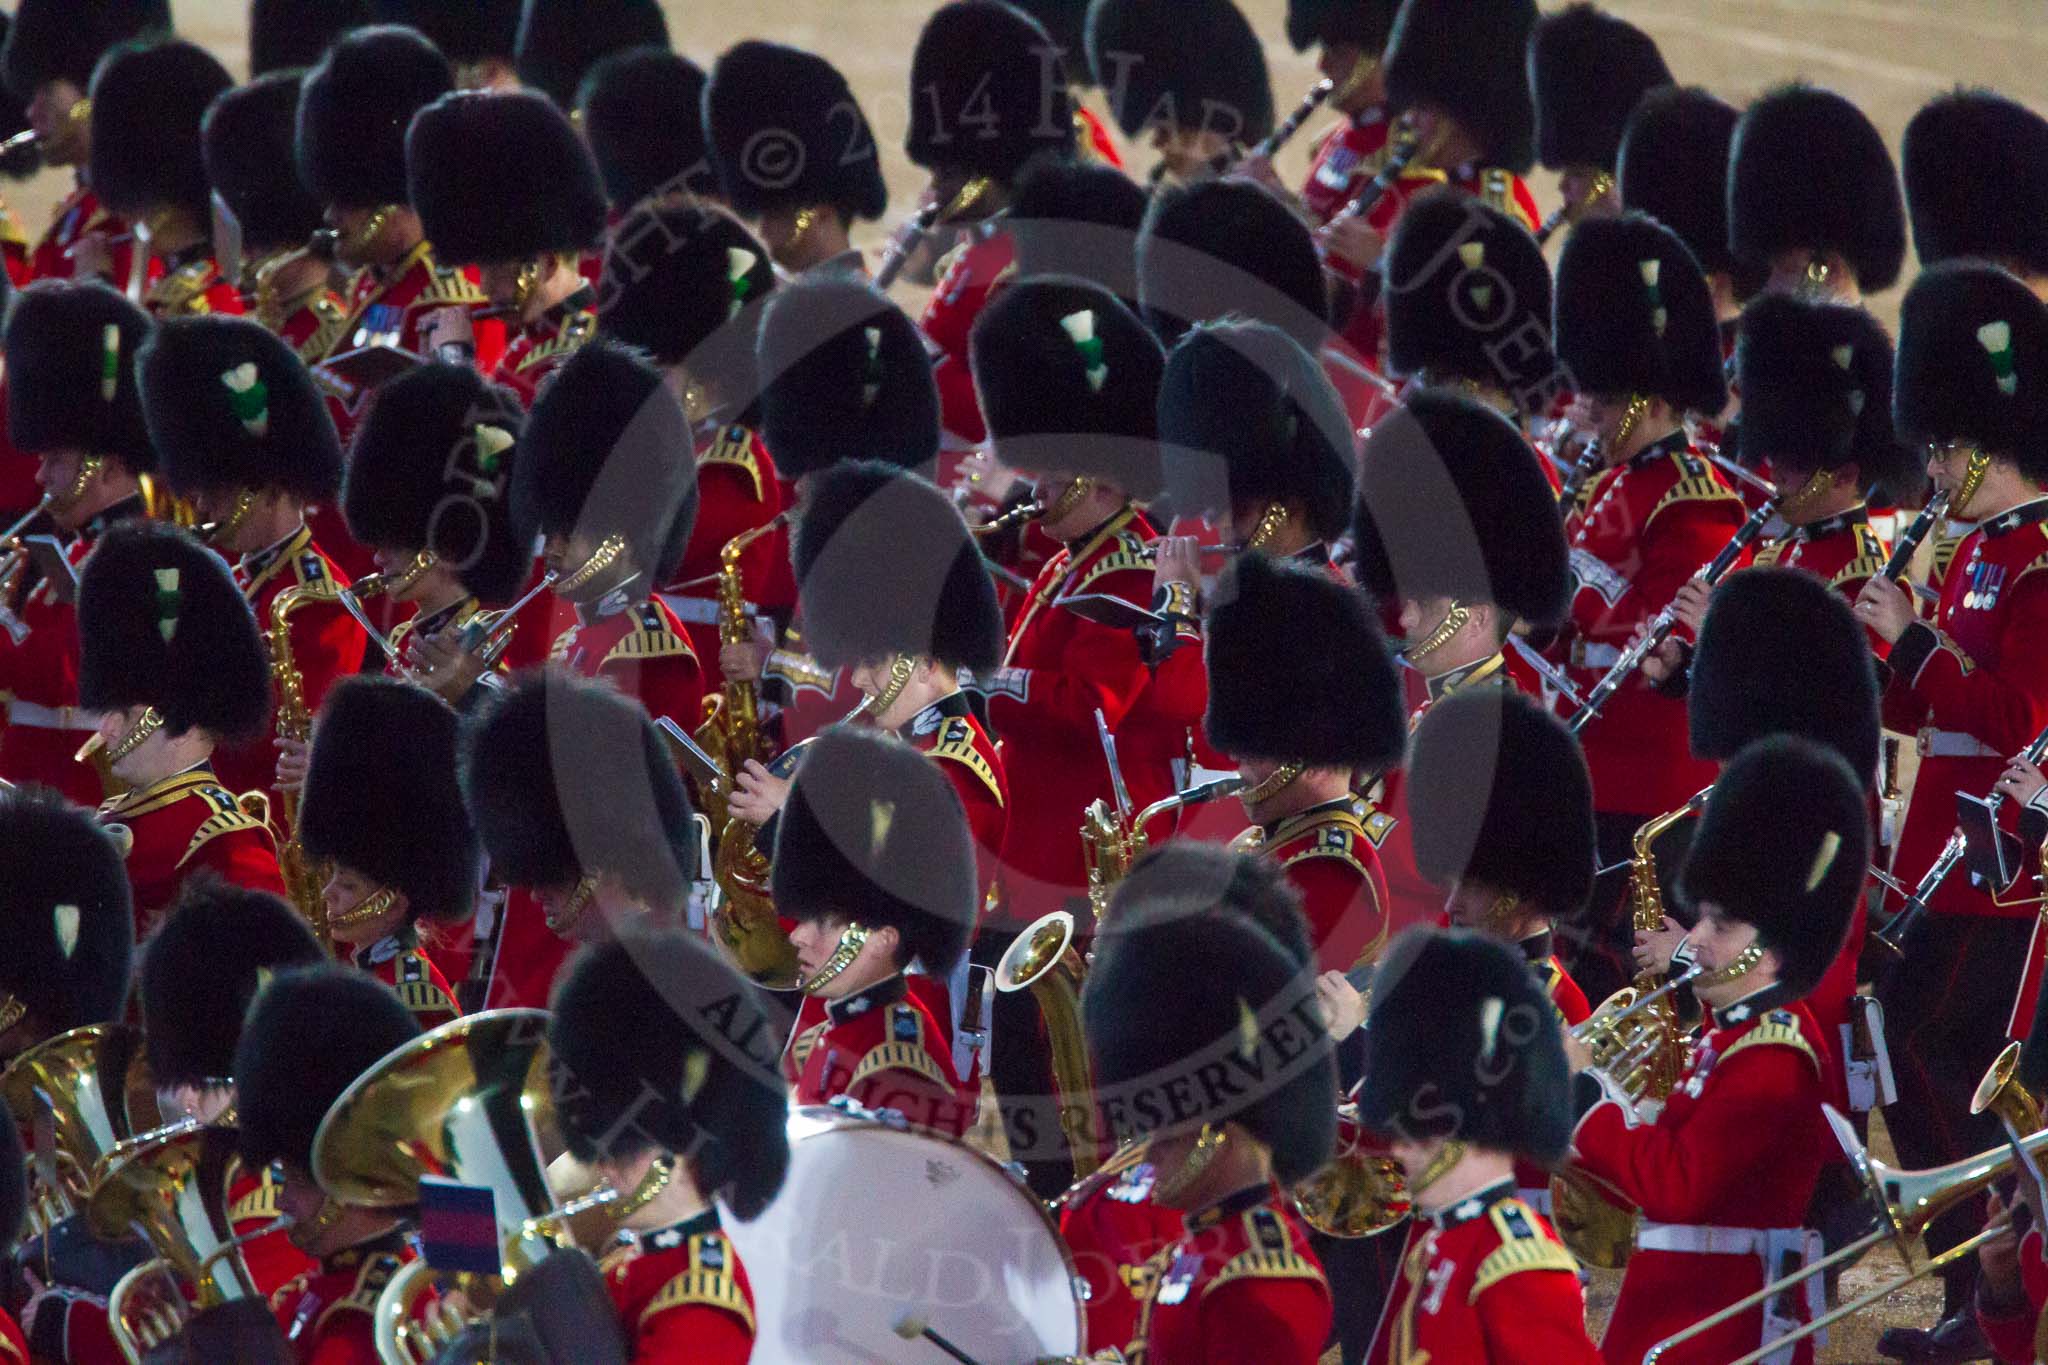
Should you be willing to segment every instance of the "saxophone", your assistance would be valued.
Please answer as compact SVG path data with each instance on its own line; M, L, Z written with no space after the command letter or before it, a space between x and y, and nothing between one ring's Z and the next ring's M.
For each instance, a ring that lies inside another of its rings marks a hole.
M277 692L276 737L306 744L311 734L311 713L306 703L303 680L293 658L290 635L290 618L300 607L313 602L334 602L337 594L327 586L307 584L285 589L273 602L268 633L272 680ZM332 948L322 887L324 876L308 863L298 833L299 792L282 790L278 792L278 821L289 833L278 848L278 861L288 897L306 918L324 947Z
M705 701L703 718L694 736L698 744L717 760L729 786L749 759L766 762L770 754L759 733L759 698L757 682L726 678L719 692ZM779 529L790 515L786 512L731 539L720 549L717 589L719 639L722 645L745 643L750 637L740 559L751 543ZM724 789L700 792L714 828L723 830L728 819Z

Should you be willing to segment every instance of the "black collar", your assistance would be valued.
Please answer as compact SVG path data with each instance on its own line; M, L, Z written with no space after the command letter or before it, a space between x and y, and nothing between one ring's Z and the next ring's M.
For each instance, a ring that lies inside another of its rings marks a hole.
M416 617L412 632L415 638L435 634L464 614L465 610L474 607L478 601L473 595L464 595L449 604L430 613Z
M1199 1232L1216 1225L1224 1220L1265 1203L1271 1196L1271 1188L1267 1183L1261 1182L1246 1187L1227 1196L1216 1203L1199 1210L1191 1211L1184 1216L1184 1225L1190 1233Z
M1533 963L1545 962L1554 955L1554 937L1551 930L1546 929L1519 941L1519 946L1526 960Z
M261 578L270 567L286 555L298 553L310 539L310 532L306 523L302 522L280 541L241 557L239 566L251 580Z
M834 1024L843 1024L873 1009L901 1002L907 995L907 982L901 973L897 973L863 990L826 1003L827 1014Z
M129 496L101 510L80 529L79 534L88 537L97 537L120 522L146 514L146 502L139 493Z
M1868 509L1864 504L1859 504L1851 508L1829 517L1792 528L1788 540L1799 543L1810 543L1828 536L1843 533L1868 522Z
M929 704L907 722L898 733L908 736L921 736L936 730L948 719L972 717L973 710L967 694L961 691L956 691Z
M1497 652L1489 657L1464 665L1443 674L1425 678L1425 682L1429 698L1433 702L1475 683L1490 681L1503 685L1509 681L1505 668L1504 654Z
M633 1234L643 1248L663 1250L686 1245L695 1237L718 1232L721 1225L716 1205L711 1205L698 1213L670 1225Z
M1098 537L1103 536L1119 519L1123 518L1133 510L1128 505L1072 541L1065 542L1070 558L1078 560L1084 551L1097 542Z
M1427 1216L1438 1230L1445 1230L1484 1217L1494 1205L1516 1196L1517 1184L1511 1175Z
M400 1254L405 1250L406 1240L403 1231L395 1229L334 1253L320 1261L324 1273L339 1273L356 1269L372 1257L384 1254Z
M1319 814L1350 809L1356 798L1347 795L1294 812L1263 826L1264 837L1269 841L1276 837L1279 830L1290 823L1302 821Z
M1982 522L1980 527L1986 539L1995 539L2012 531L2048 520L2048 495L2038 495L2032 499Z
M1773 982L1725 1006L1713 1009L1715 1027L1725 1029L1752 1022L1769 1012L1798 1000L1804 993L1793 989L1787 983Z
M644 589L644 574L636 573L590 602L572 603L579 625L587 627L602 621L614 618L647 602L649 598Z
M1683 426L1649 445L1628 460L1627 467L1635 469L1646 468L1668 457L1683 453L1690 448L1688 435Z

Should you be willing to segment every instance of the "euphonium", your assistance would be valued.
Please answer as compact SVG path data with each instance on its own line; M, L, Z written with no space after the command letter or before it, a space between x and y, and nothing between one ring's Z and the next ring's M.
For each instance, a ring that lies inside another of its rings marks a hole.
M1311 1228L1327 1236L1345 1240L1372 1237L1399 1225L1412 1211L1412 1200L1404 1171L1382 1138L1366 1130L1358 1121L1356 1106L1348 1103L1338 1108L1338 1142L1330 1160L1320 1171L1295 1185L1289 1194L1296 1211Z
M1055 911L1026 926L1004 953L994 972L997 990L1007 993L1029 988L1046 1024L1061 1128L1066 1136L1076 1178L1089 1176L1101 1162L1094 1120L1094 1075L1081 1023L1079 997L1086 970L1074 943L1075 921L1066 911Z
M336 600L336 592L325 583L303 584L284 590L273 602L268 633L272 680L277 694L276 737L305 745L311 738L311 713L305 699L303 678L293 659L289 619L300 607L312 602L331 603ZM301 911L324 947L331 947L321 872L308 865L298 830L299 793L295 790L279 789L277 816L287 835L278 850L279 869L290 901Z
M83 1027L55 1036L18 1055L0 1075L0 1095L11 1119L25 1133L37 1134L28 1159L31 1178L30 1223L37 1232L46 1231L80 1211L107 1167L107 1160L121 1142L152 1126L155 1115L146 1111L138 1088L130 1085L130 1072L140 1058L140 1034L124 1025L104 1024Z

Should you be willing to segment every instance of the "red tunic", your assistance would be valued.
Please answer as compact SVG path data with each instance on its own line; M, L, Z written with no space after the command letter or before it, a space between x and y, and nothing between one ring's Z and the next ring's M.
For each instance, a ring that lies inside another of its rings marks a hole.
M405 1262L401 1239L397 1235L342 1252L323 1260L317 1270L297 1277L271 1295L270 1306L301 1365L380 1365L374 1341L374 1311L379 1293Z
M1591 1016L1592 1007L1585 994L1553 951L1554 935L1545 931L1521 942L1519 946L1553 1006L1562 1028L1569 1030ZM1518 1159L1515 1164L1516 1193L1519 1198L1547 1218L1552 1212L1548 1170L1534 1162Z
M542 382L595 334L597 322L593 295L588 288L581 288L533 322L521 328L511 339L490 376L492 381L516 392L523 407L530 408Z
M1384 164L1391 127L1382 108L1376 106L1352 115L1349 121L1331 127L1316 146L1300 199L1317 224L1326 223L1363 190Z
M314 541L310 528L303 525L280 544L241 559L234 567L234 578L249 601L267 645L276 601L287 590L305 587L308 595L327 598L295 606L290 615L290 647L307 711L315 714L337 680L361 670L368 640L360 625L332 597L349 582ZM268 719L262 731L249 740L220 747L213 761L224 783L234 791L273 791L277 753L275 748L277 699L274 678Z
M1015 263L1014 239L994 224L983 223L972 229L972 239L949 256L936 289L918 321L935 356L933 372L940 396L942 429L955 443L973 445L987 437L969 367L969 340L972 327L997 281Z
M1822 1168L1840 1155L1820 1108L1827 1095L1822 1072L1827 1051L1805 1006L1777 1001L1782 992L1771 988L1716 1011L1712 1028L1693 1046L1676 1087L1653 1124L1641 1121L1617 1099L1604 1099L1585 1114L1574 1132L1575 1163L1641 1207L1644 1219L1601 1348L1609 1362L1638 1362L1653 1344L1756 1289L1785 1269L1784 1255L1810 1236L1801 1229ZM1753 1350L1766 1338L1762 1312L1751 1312L1666 1354L1669 1365L1714 1365ZM1709 1237L1702 1228L1714 1228L1727 1249L1693 1250ZM1798 1346L1795 1362L1811 1365L1814 1343L1809 1339ZM1806 1320L1803 1301L1794 1309L1798 1321ZM1767 1243L1763 1230L1781 1230Z
M501 893L504 899L494 912L504 918L488 942L494 957L490 965L484 1009L515 1007L546 1008L555 979L574 944L554 933L547 925L543 909L530 890L516 886Z
M1021 927L1085 890L1086 878L1079 831L1087 804L1098 798L1114 804L1111 779L1095 725L1098 709L1114 731L1148 686L1148 673L1132 632L1089 622L1053 603L1075 593L1106 593L1148 607L1154 568L1150 547L1157 534L1136 508L1127 508L1080 543L1051 558L1039 575L1011 633L1004 667L974 683L987 696L991 726L1002 736L1009 786L1031 797L1013 808L1004 835L1002 854L1006 922ZM1171 769L1155 756L1135 755L1121 764L1132 807L1136 811L1173 790Z
M2008 761L2048 726L2048 572L2048 497L1988 520L1964 540L1943 586L1935 626L1913 624L1887 651L1890 674L1883 696L1885 727L1919 737L1922 757L1893 865L1910 885L1934 862L1956 824L1955 792L1989 795ZM2038 906L2023 893L2016 904L2000 906L1961 869L1949 876L1929 906L1935 913L2033 918ZM2031 1018L2031 991L2015 1016L2023 1024Z
M1576 1263L1544 1216L1516 1197L1512 1182L1503 1181L1413 1225L1399 1275L1391 1288L1368 1360L1371 1365L1428 1365L1431 1361L1467 1365L1595 1365L1601 1358L1586 1333L1584 1304Z
M260 321L289 345L300 358L310 365L326 357L338 339L347 314L347 308L340 294L321 283L293 298L281 301L273 312L259 300L256 313Z
M951 1031L899 974L855 994L826 1003L827 1025L816 1035L795 1082L795 1103L819 1106L844 1093L868 1109L896 1109L911 1123L959 1137L973 1122L974 1106L962 1092L946 1042Z
M638 1235L630 1245L604 1258L603 1271L630 1347L632 1365L744 1365L751 1354L755 1331L754 1302L746 1271L729 1239L722 1234L715 1207L668 1228Z
M571 623L554 636L550 657L583 676L606 679L619 691L640 701L652 718L669 717L688 730L696 728L705 691L698 659L673 612L659 598L619 604L608 612L557 603L556 617L574 613Z
M244 811L209 766L203 765L117 797L99 806L99 821L126 832L114 834L117 842L126 843L125 866L132 890L138 943L177 896L185 880L208 868L233 885L285 895L272 832L264 821Z
M258 1291L271 1296L292 1280L311 1271L314 1263L280 1231L262 1234L243 1244L242 1258ZM281 1186L268 1168L254 1173L238 1166L228 1192L229 1223L236 1236L258 1233L282 1214L279 1199Z
M422 240L389 268L368 267L356 272L343 294L347 311L326 360L383 339L418 356L426 356L420 330L427 316L443 307L466 306L477 312L490 306L471 269L442 268L434 262L431 245ZM503 322L480 317L474 321L475 363L481 373L493 372L507 345ZM341 432L345 442L355 421L361 419L364 394L329 379L329 387L342 400L348 419Z
M246 311L241 290L224 276L208 249L202 246L169 258L153 257L150 266L151 284L144 296L143 307L155 319L213 314L240 315Z
M1784 537L1756 548L1753 566L1795 568L1822 579L1853 604L1867 580L1882 570L1891 546L1869 525L1867 509L1861 505L1837 515L1794 529Z
M925 708L902 729L903 737L914 747L932 757L962 800L976 852L979 894L985 898L996 876L996 861L1008 822L1009 798L1001 749L973 714L964 694L955 692Z
M1181 1236L1145 1267L1151 1293L1143 1305L1130 1359L1137 1365L1312 1365L1320 1359L1333 1317L1330 1290L1304 1229L1276 1187L1255 1187L1186 1219Z
M743 425L729 424L697 432L698 515L682 560L662 596L682 623L705 672L723 679L716 666L721 645L716 614L721 551L733 538L771 522L787 506L776 468L757 432ZM780 579L789 578L787 533L779 529L756 539L740 554L739 567L744 599L758 608L786 608L794 596L793 578L786 598L776 591Z
M13 1365L29 1365L29 1357L26 1342L14 1318L4 1310L0 1310L0 1360Z
M1681 588L1722 550L1747 517L1740 499L1713 466L1689 451L1682 433L1675 433L1594 479L1584 509L1570 512L1566 527L1576 588L1559 652L1580 695L1589 693L1632 640ZM1659 693L1638 673L1623 684L1579 734L1592 777L1597 811L1650 815L1677 807L1715 779L1715 765L1690 755L1685 698Z
M410 928L357 950L353 955L354 964L370 973L392 989L411 1010L423 1033L453 1020L462 1014L447 979L435 962L418 946L416 931Z
M1997 1359L2005 1365L2036 1365L2035 1334L2043 1304L2048 1301L2048 1261L2043 1258L2043 1231L2038 1226L2027 1231L2019 1245L2019 1267L2022 1291L2022 1301L2009 1307L1986 1303L1985 1282L1980 1279L1975 1314Z
M1233 845L1238 851L1263 853L1277 863L1302 899L1318 971L1342 971L1375 960L1386 943L1390 924L1387 886L1377 849L1393 823L1360 798L1346 797L1290 815L1272 825L1245 831Z
M1121 1151L1095 1173L1075 1185L1062 1200L1059 1229L1089 1290L1085 1305L1087 1340L1095 1348L1126 1349L1136 1335L1143 1302L1151 1291L1152 1260L1179 1239L1186 1228L1179 1214L1152 1201L1156 1172L1140 1144Z
M125 287L131 267L133 246L127 221L108 212L88 187L80 182L59 205L51 225L31 251L28 265L34 278L71 279L77 274L77 263L70 251L88 234L100 234L111 241L108 253L111 275L106 278L117 288Z

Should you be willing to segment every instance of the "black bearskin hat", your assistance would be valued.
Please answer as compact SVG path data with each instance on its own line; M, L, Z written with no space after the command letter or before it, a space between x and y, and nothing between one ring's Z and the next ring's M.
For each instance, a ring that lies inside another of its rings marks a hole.
M1163 473L1157 439L1157 406L1164 359L1158 341L1125 305L1101 287L1071 277L1042 277L1013 283L997 293L975 321L970 338L970 364L996 459L1027 474L1058 470L1111 483L1142 502L1162 491Z
M1863 292L1888 289L1899 277L1906 249L1905 215L1898 175L1882 135L1860 109L1838 93L1794 83L1769 92L1744 111L1733 138L1727 186L1730 248L1737 258L1758 264L1781 252L1793 249L1838 251L1849 263Z
M509 505L510 483L525 416L514 393L485 381L471 366L434 362L417 367L381 386L351 444L340 502L351 536L361 545L405 552L430 551L485 603L502 604L515 597L532 563L531 545L513 534Z
M774 1056L735 1042L774 1033L758 993L707 941L677 930L638 929L578 953L553 997L548 1029L558 1110L571 1150L582 1161L628 1156L650 1148L686 1156L696 1188L721 1198L742 1221L757 1216L778 1192L789 1165L787 1089Z
M1017 276L1064 274L1090 279L1132 304L1136 303L1135 244L1149 204L1147 194L1121 170L1105 163L1040 157L1021 171L1005 222L1015 246Z
M1654 40L1639 28L1586 2L1538 19L1527 52L1529 85L1534 95L1537 144L1541 164L1554 170L1582 167L1611 171L1615 168L1626 122L1644 94L1673 84L1673 77Z
M667 745L639 703L602 684L552 669L528 673L495 695L465 721L461 737L460 778L469 811L495 873L511 884L532 887L565 887L587 874L616 876L634 896L656 907L680 907L696 863L691 806Z
M701 107L707 76L693 62L662 47L639 47L612 54L593 66L579 92L580 124L614 210L625 211L652 194L672 187L696 194L716 193L717 181L702 128Z
M472 66L489 61L510 63L514 55L521 0L369 0L373 22L418 28L455 66Z
M1407 737L1400 679L1364 596L1317 567L1247 552L1235 557L1218 582L1207 623L1206 665L1210 688L1204 726L1213 745L1230 756L1369 770L1399 762ZM1289 698L1285 707L1273 704L1277 694Z
M1425 880L1447 889L1464 878L1529 902L1547 916L1564 919L1578 915L1590 898L1597 861L1591 778L1576 737L1555 717L1519 690L1475 687L1432 705L1417 728L1408 760L1408 801L1417 866Z
M939 401L921 331L896 305L861 278L829 273L810 275L777 292L769 302L759 330L756 357L760 388L760 433L784 479L794 480L846 459L874 460L920 470L936 458L940 437Z
M515 543L531 544L537 536L567 535L581 528L594 541L622 533L635 562L657 582L665 582L685 547L697 516L698 490L692 433L683 405L655 367L638 352L602 336L583 346L545 382L531 409L510 486Z
M1628 120L1618 152L1617 188L1625 209L1647 215L1671 228L1686 244L1707 273L1729 273L1739 268L1728 247L1726 169L1739 111L1702 88L1660 88L1643 97Z
M1442 188L1419 195L1398 217L1387 249L1382 285L1389 367L1396 376L1424 376L1433 381L1468 379L1502 390L1528 409L1544 408L1559 378L1550 338L1553 298L1550 268L1532 234L1515 217L1453 188Z
M1390 116L1427 104L1443 109L1478 141L1483 164L1522 174L1534 163L1534 110L1526 68L1526 52L1537 15L1535 0L1405 0L1392 28L1385 53L1384 72Z
M366 0L249 0L250 68L252 79L286 69L297 71L315 64L335 39L368 20Z
M1834 749L1867 782L1874 781L1880 755L1879 687L1867 637L1836 589L1812 575L1795 569L1763 568L1736 572L1714 590L1691 666L1688 694L1689 742L1696 757L1726 762L1752 742L1774 732L1794 733Z
M729 400L745 400L754 390L753 348L761 317L761 303L780 287L767 249L729 214L704 203L647 202L633 209L610 235L597 307L601 333L642 350L663 366L684 365L698 380L718 383Z
M234 886L210 874L189 880L141 949L137 980L151 1072L157 1086L202 1085L231 1077L244 1018L263 984L273 971L323 962L328 958L302 916L292 906L271 893Z
M1316 43L1332 44L1347 43L1363 48L1366 61L1376 60L1383 51L1399 7L1398 0L1287 0L1286 31L1289 42L1299 52Z
M292 148L301 87L301 72L284 68L222 93L208 110L201 126L205 171L212 190L233 214L248 255L304 245L323 222L322 205L299 181L292 165Z
M1258 184L1243 179L1221 179L1174 188L1154 197L1137 244L1138 290L1147 324L1169 345L1192 323L1235 315L1271 323L1286 331L1314 355L1327 340L1328 298L1320 257L1308 226L1278 198Z
M41 85L65 79L85 94L101 56L112 46L145 35L169 35L173 24L169 0L19 0L4 45L0 50L0 76L15 99L26 105Z
M1146 852L1116 886L1111 915L1101 932L1115 933L1114 915L1120 906L1144 905L1151 916L1168 914L1167 903L1185 915L1216 914L1247 919L1266 932L1293 962L1306 967L1314 962L1315 949L1300 895L1273 859L1237 852L1214 842L1175 840Z
M43 166L42 150L35 145L17 146L0 159L0 176L13 179L22 179L32 175ZM0 81L0 141L8 140L29 129L25 103L6 90L4 81ZM11 28L11 20L0 20L0 54L4 54L7 36Z
M70 804L52 789L26 785L0 791L0 927L8 948L0 957L0 993L14 997L50 1036L89 1024L113 1021L121 1017L129 988L134 932L132 897L122 850L90 811Z
M51 281L39 281L16 293L6 315L5 338L8 440L29 455L66 447L115 457L133 474L152 472L158 464L144 419L135 362L153 330L149 316L118 292L97 281ZM111 368L112 394L106 390Z
M580 253L604 235L608 204L589 150L564 113L539 94L527 91L462 91L441 97L414 116L406 140L408 193L440 260L457 263L512 262L547 253ZM494 168L489 176L477 174L480 164Z
M807 494L791 549L807 645L819 662L830 668L876 662L897 654L934 659L955 669L992 670L1001 663L1006 639L1004 620L984 558L956 507L941 491L917 475L878 461L841 461L817 475Z
M1157 878L1134 878L1119 890L1083 992L1082 1017L1104 1116L1119 1135L1190 1136L1202 1126L1235 1122L1271 1150L1275 1178L1288 1185L1314 1173L1329 1160L1335 1140L1335 1070L1327 1034L1315 1026L1314 967L1262 926L1257 915L1225 901L1193 913L1180 895L1153 896ZM1233 1056L1243 1065L1230 1073L1262 1077L1256 1085L1203 1086L1193 1077L1223 1070ZM1242 890L1257 891L1258 881L1248 878Z
M328 695L317 718L303 791L298 831L308 855L317 861L332 861L408 898L410 918L456 923L472 914L479 875L477 842L457 779L457 716L447 704L418 685L373 675L343 678Z
M515 65L521 82L544 92L565 110L573 107L579 86L590 68L607 54L641 46L671 46L666 20L657 0L524 0L515 43Z
M209 207L209 190L201 145L201 123L212 100L233 85L233 78L212 54L190 42L175 40L115 47L101 62L92 81L90 180L95 192L114 212L137 216L166 205L182 208L205 224Z
M78 598L80 704L93 711L117 711L138 705L154 706L173 735L198 727L224 740L255 735L269 717L269 659L251 609L221 558L186 531L156 521L122 522L106 533L85 562Z
M1073 110L1064 67L1052 38L1025 13L999 0L946 0L927 20L914 50L909 80L911 119L904 148L911 162L926 169L949 168L1007 183L1036 152L1071 156L1075 141Z
M340 38L305 77L298 114L294 152L299 178L325 204L364 209L407 202L405 136L414 114L454 88L454 75L448 59L415 29L387 25L361 28Z
M927 974L943 981L965 950L978 903L973 840L959 794L933 761L893 736L841 725L828 728L807 748L781 813L772 862L771 893L780 914L804 922L839 916L873 930L890 927L899 933L901 963L918 962Z
M1094 84L1108 92L1114 117L1127 136L1137 138L1153 127L1213 132L1238 145L1252 146L1273 130L1275 104L1262 46L1245 15L1232 0L1094 0L1087 17L1086 54Z
M1588 220L1573 228L1557 267L1553 333L1555 351L1579 392L1599 396L1641 395L1659 397L1680 411L1717 414L1728 400L1719 328L1708 286L1695 258L1671 229L1636 212L1616 218Z
M1773 294L1756 297L1743 311L1736 353L1736 389L1742 396L1742 419L1738 426L1739 458L1754 469L1768 459L1780 484L1792 484L1818 469L1834 470L1855 461L1864 487L1877 486L1888 500L1901 498L1916 490L1922 469L1911 451L1895 438L1892 422L1893 345L1880 323L1863 308Z
M314 1138L330 1107L362 1073L421 1032L412 1012L391 988L357 967L332 962L280 972L257 996L241 1031L233 1072L237 1082L238 1149L244 1162L257 1169L280 1158L310 1173Z
M1375 426L1361 456L1358 503L1353 525L1359 583L1384 602L1445 596L1467 603L1491 602L1519 621L1545 626L1558 624L1568 611L1572 587L1568 550L1554 494L1537 455L1514 424L1481 403L1454 392L1418 391Z
M1894 398L1898 433L1914 444L1966 440L1992 453L2013 456L2031 479L2048 482L2048 308L2018 279L1999 267L1976 261L1949 261L1920 272L1902 304Z
M2048 120L2019 103L1989 91L1957 89L1926 104L1907 125L1900 155L1915 250L1923 267L1956 257L1984 258L2033 275L2048 274Z
M1346 530L1355 488L1351 426L1338 394L1316 360L1285 333L1264 323L1226 321L1196 325L1175 345L1165 364L1158 407L1159 431L1169 502L1180 515L1223 513L1263 503L1299 500L1314 538L1332 543Z
M199 316L161 321L137 358L138 380L149 434L169 483L177 490L281 490L307 503L330 499L339 488L342 465L340 444L329 409L307 366L284 341L252 318L236 316Z
M1366 1030L1367 1064L1358 1103L1360 1121L1373 1132L1409 1139L1441 1138L1514 1154L1547 1166L1562 1160L1571 1140L1570 1080L1556 1010L1517 949L1475 933L1418 928L1400 935L1380 958Z
M1836 751L1795 735L1775 734L1756 741L1735 757L1715 784L1678 878L1678 899L1689 909L1710 901L1732 917L1756 926L1758 943L1780 957L1779 980L1799 994L1813 989L1839 953L1865 880L1871 841L1865 787Z
M872 131L841 71L818 54L779 44L752 40L735 45L717 60L702 98L702 130L713 156L721 191L737 213L752 216L777 209L829 203L850 220L880 218L887 209L888 196Z
M1070 82L1085 85L1091 80L1085 49L1085 31L1090 0L1007 0L1011 5L1038 23L1046 32L1061 55L1062 63Z

